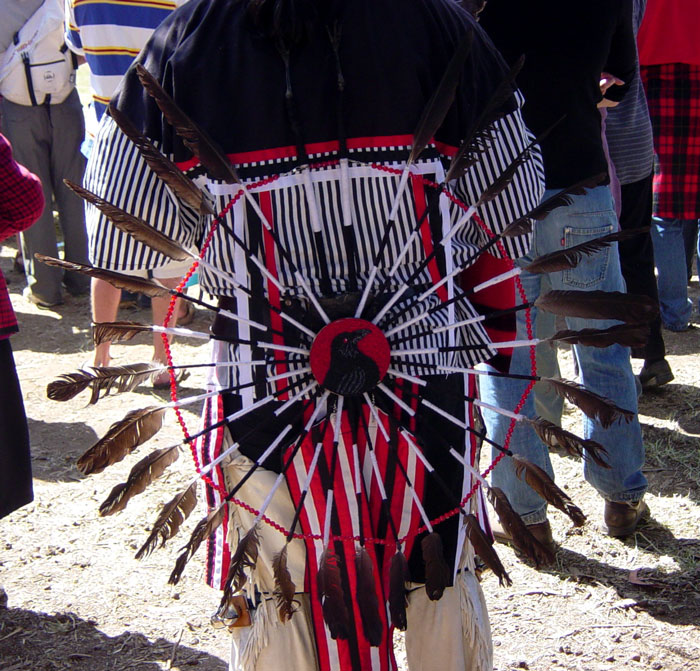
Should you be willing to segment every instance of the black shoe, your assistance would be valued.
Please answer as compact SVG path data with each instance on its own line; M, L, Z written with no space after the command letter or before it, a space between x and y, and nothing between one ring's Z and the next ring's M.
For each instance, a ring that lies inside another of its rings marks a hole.
M674 376L671 370L669 363L664 358L650 363L645 363L638 377L643 391L653 390L673 380Z

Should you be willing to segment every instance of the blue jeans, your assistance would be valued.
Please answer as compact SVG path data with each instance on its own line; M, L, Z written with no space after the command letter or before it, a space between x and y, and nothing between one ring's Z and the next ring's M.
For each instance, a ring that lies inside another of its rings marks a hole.
M610 469L601 468L588 459L584 459L584 477L604 498L613 501L635 501L641 498L647 487L647 480L641 471L644 461L644 450L639 422L636 416L630 423L615 423L606 430L597 422L584 416L584 437L598 442L606 448ZM532 248L529 255L518 262L522 267L537 256L597 238L617 230L617 220L610 191L607 187L598 187L581 196L574 196L572 205L558 208L535 226ZM620 407L637 412L637 396L628 347L615 345L605 348L575 346L574 350L583 384L592 391L610 399ZM625 291L616 244L583 259L575 269L548 274L552 289ZM528 525L546 520L546 502L515 475L512 459L504 458L493 471L492 484L505 492L514 508ZM485 402L511 410L515 408L523 393L527 383L505 378L479 376L481 397ZM516 422L509 448L553 474L548 451L528 424ZM482 410L489 438L500 444L504 442L510 423L508 418L492 411ZM520 347L514 349L509 372L517 374L530 374L530 348ZM523 271L521 280L529 302L535 300L541 293L542 276ZM567 327L573 329L609 327L619 322L567 318ZM517 338L528 338L524 311L519 311L517 322ZM534 418L534 394L531 393L520 413ZM537 309L532 309L533 323L537 321ZM544 199L556 193L547 190Z
M698 220L667 219L652 217L651 233L654 250L661 318L664 325L669 331L684 331L688 326L692 312L692 300L688 297L687 280L686 240L691 237L697 229Z

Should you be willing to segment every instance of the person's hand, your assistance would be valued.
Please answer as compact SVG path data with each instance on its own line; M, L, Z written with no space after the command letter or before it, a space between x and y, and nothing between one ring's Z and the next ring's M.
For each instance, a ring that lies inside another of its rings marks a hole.
M616 85L622 85L626 82L611 74L606 72L602 72L599 84L600 86L601 93L604 97L607 91L611 86Z
M605 94L610 87L616 85L623 85L624 81L617 77L607 72L603 72L599 82L601 93L603 97L596 107L601 108L608 108L617 106L618 102L610 100L605 98Z

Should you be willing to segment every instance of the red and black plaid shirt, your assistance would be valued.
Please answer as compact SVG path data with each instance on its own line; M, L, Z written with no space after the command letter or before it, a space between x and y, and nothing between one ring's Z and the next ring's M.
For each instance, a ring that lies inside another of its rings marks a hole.
M641 72L648 100L654 135L655 152L656 156L654 182L654 216L666 218L692 220L700 218L700 66L681 63L659 65L643 66Z
M42 186L39 178L13 160L11 145L4 136L0 134L0 241L30 227L42 213L44 205ZM5 338L18 330L17 321L11 304L4 277L0 271L0 338Z

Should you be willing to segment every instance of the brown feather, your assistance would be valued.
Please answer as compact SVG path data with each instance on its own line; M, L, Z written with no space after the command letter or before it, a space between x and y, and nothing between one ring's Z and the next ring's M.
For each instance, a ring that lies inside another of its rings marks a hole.
M93 342L96 346L106 342L122 342L130 340L137 335L141 333L152 333L152 326L150 325L129 321L117 321L115 322L107 322L93 323L92 330Z
M499 84L470 129L451 163L445 178L445 182L449 182L463 176L466 172L478 159L479 152L483 146L489 146L488 136L491 131L491 125L504 114L503 108L508 100L513 96L514 90L513 82L524 65L524 56L521 56L512 67Z
M586 389L583 385L573 382L557 378L543 378L542 381L547 383L558 395L581 409L588 417L597 421L606 429L618 420L623 419L627 422L631 421L635 416L634 412L620 408L610 400Z
M439 600L450 581L450 569L445 560L443 550L443 546L441 538L435 531L425 536L421 542L421 546L422 554L425 566L425 588L429 599L434 601Z
M259 538L256 527L254 525L240 541L230 561L229 569L224 586L224 593L221 604L229 603L235 592L241 592L248 579L246 572L249 569L254 569L259 555Z
M163 546L165 542L177 534L183 522L189 517L197 502L197 482L195 481L164 505L146 541L134 556L137 560L149 555L159 546Z
M561 250L542 255L526 266L525 269L533 273L538 273L556 272L576 267L582 259L608 247L615 242L624 241L636 236L649 229L646 229L636 229L624 231L620 231Z
M326 548L321 557L317 577L318 592L322 607L323 617L333 640L339 639L344 640L348 639L350 628L350 618L342 586L341 577L337 556L330 548Z
M99 440L80 457L77 462L78 469L85 475L100 473L107 467L122 460L136 448L151 438L161 429L164 416L168 408L161 406L150 406L146 408L130 411L123 419L113 424L104 436Z
M49 383L47 387L47 395L49 399L59 401L66 401L73 398L89 386L92 390L92 395L89 403L94 404L101 398L112 393L120 393L131 391L154 374L163 370L163 365L156 363L138 363L121 366L97 367L91 367L91 371L84 370L74 373L61 375L59 379Z
M533 562L538 569L542 565L550 564L555 560L552 551L537 540L520 517L514 510L505 494L500 488L493 487L488 490L488 496L504 529L512 539L514 546Z
M126 481L115 486L100 507L99 512L101 516L111 515L124 509L131 498L143 492L150 484L164 473L167 468L179 458L179 445L154 451L141 460L132 468Z
M186 565L199 548L202 542L206 540L223 522L228 511L228 506L227 501L224 501L196 525L187 543L182 550L178 558L169 578L169 584L175 585L179 582Z
M61 374L59 378L51 382L47 386L47 397L51 400L63 402L70 400L89 387L94 378L91 374L83 370L73 373Z
M356 598L365 636L371 646L380 646L384 632L382 620L379 615L379 605L372 561L365 547L360 547L355 554L355 564L357 580L356 591Z
M407 617L406 613L407 599L407 594L406 585L410 580L410 576L408 562L405 556L399 549L393 556L390 564L389 581L389 609L392 625L401 631L405 631L407 627Z
M73 183L68 180L63 180L75 193L88 202L94 205L120 230L130 235L136 240L157 251L175 261L184 261L195 258L195 255L178 243L154 228L145 221L123 210L84 188Z
M513 237L532 232L532 222L542 220L555 209L562 206L570 205L573 201L570 195L580 195L585 192L585 188L593 188L598 185L607 177L607 173L601 173L589 178L587 178L565 189L550 197L525 215L510 223L502 233L503 237Z
M535 306L556 315L586 319L616 320L628 323L638 324L651 322L658 317L659 311L658 302L645 295L631 294L616 291L584 290L552 290L536 299Z
M175 103L171 96L166 93L159 83L141 64L136 64L136 73L144 88L154 100L168 122L182 139L185 145L200 161L207 170L212 178L231 184L240 182L238 175L228 159L201 128L196 125Z
M201 215L215 215L213 200L209 194L202 190L179 169L177 165L159 151L143 134L139 132L126 115L110 102L109 113L123 133L132 141L147 164L151 169L173 192L180 199L189 205Z
M517 454L513 454L516 475L525 482L546 501L569 516L575 526L579 527L584 525L586 518L582 511L577 507L566 493L558 487L547 473L541 468Z
M82 264L57 259L36 253L35 257L41 262L53 267L61 268L68 271L81 273L91 277L104 280L116 287L134 293L141 293L150 297L158 297L170 295L171 291L159 283L154 281L112 271L95 268Z
M467 536L474 549L475 552L484 563L498 578L500 586L511 586L512 582L491 542L482 529L476 517L471 514L465 515L465 523Z
M605 461L602 455L607 455L605 448L595 441L588 439L582 439L570 432L542 418L536 418L528 420L544 444L553 449L560 447L573 456L583 457L584 453L599 466L609 469L610 465Z
M589 328L576 331L572 330L562 330L547 340L565 342L569 344L597 347L601 348L617 344L629 347L642 347L646 345L649 335L649 325L624 324L602 329L595 329Z
M455 99L456 91L464 68L464 64L471 49L473 41L473 33L471 29L462 39L450 61L437 88L428 103L414 132L413 146L407 162L408 166L416 160L432 139L442 124Z
M296 586L292 579L287 566L287 550L288 544L285 544L281 551L273 557L273 571L275 582L275 590L279 617L282 622L289 620L296 611L295 598L296 590Z

